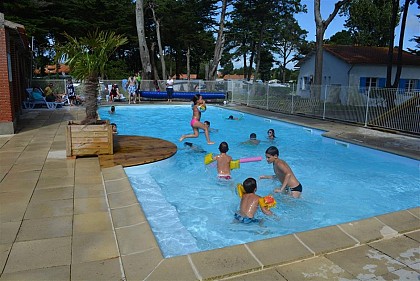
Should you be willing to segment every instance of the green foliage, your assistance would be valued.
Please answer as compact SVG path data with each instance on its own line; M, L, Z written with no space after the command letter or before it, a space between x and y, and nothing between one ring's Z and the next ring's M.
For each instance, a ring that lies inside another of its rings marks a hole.
M59 52L57 54L59 58L64 58L64 63L69 65L73 77L82 80L94 77L104 76L105 72L105 67L110 56L115 52L117 48L127 43L127 38L120 35L116 35L115 32L104 32L98 30L90 33L85 37L78 39L65 33L64 35L69 43L58 47Z
M350 32L345 30L341 30L343 31L338 32L329 38L330 39L324 40L325 45L326 44L337 45L353 45L353 40Z

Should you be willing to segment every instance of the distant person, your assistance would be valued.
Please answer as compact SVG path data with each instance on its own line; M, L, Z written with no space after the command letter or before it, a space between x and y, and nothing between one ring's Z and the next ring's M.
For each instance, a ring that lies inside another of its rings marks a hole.
M207 126L200 122L201 116L201 112L199 109L199 105L200 107L206 104L205 103L205 102L200 94L196 94L192 99L193 104L192 108L193 112L193 115L190 124L193 130L193 134L183 135L180 137L179 141L181 142L186 138L197 138L199 135L199 129L205 130L204 131L206 137L207 143L207 144L211 145L215 143L210 140L209 133L209 131Z
M189 148L193 151L199 153L206 153L206 151L202 148L201 147L194 144L190 142L185 142L184 145L185 147Z
M232 157L228 155L227 154L227 153L229 149L227 142L221 142L219 146L219 150L220 154L219 155L213 156L213 160L217 161L217 165L218 177L224 179L231 179L231 175L230 162L232 161Z
M45 88L44 90L45 98L47 102L54 102L56 99L55 95L53 93L53 83L49 83Z
M259 206L262 212L267 215L271 216L273 214L267 207L260 205L259 201L261 197L255 194L257 188L257 184L255 178L247 178L243 183L243 185L245 192L242 196L240 204L240 209L234 215L235 220L246 224L256 222L260 222L260 220L253 218Z
M206 125L207 127L209 132L218 132L218 129L211 128L210 125L211 124L209 120L208 122L207 120L203 122L205 126Z
M276 138L274 129L270 129L267 131L268 139L273 140Z
M154 83L155 91L160 92L160 88L157 80L154 80L153 85Z
M136 103L136 89L137 91L136 83L137 83L135 78L134 76L130 76L128 79L127 84L127 89L129 96L129 105L132 101L135 105Z
M242 143L243 144L258 145L260 142L260 140L257 140L257 137L255 133L251 133L249 138L250 139Z
M70 102L70 106L72 106L76 104L76 95L73 83L71 78L70 77L67 81L66 89L66 93L69 101Z
M168 76L168 78L166 82L166 90L168 98L168 102L172 102L173 94L173 88L174 82L172 77L170 76Z
M111 102L115 101L120 99L120 94L119 89L117 84L113 84L110 91L110 98Z
M109 109L109 114L115 114L115 106L111 106L110 111Z
M141 102L141 87L142 77L141 72L137 72L135 76L136 84L137 84L136 93L136 97L138 97L138 101Z
M289 192L293 197L298 198L301 196L302 190L302 184L298 181L289 165L283 160L279 159L279 152L277 148L271 145L266 151L266 155L267 163L273 164L273 168L275 175L266 175L260 176L260 179L272 179L277 178L282 184L280 188L274 189L274 192L285 192L285 193Z
M112 133L114 134L118 134L117 129L117 125L114 123L109 124L111 125L112 129Z
M239 120L239 118L235 117L232 115L231 115L226 119L231 120Z

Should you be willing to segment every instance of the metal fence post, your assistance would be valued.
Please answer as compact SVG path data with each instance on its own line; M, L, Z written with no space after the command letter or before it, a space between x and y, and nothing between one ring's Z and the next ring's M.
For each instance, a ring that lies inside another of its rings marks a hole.
M324 97L323 110L323 117L321 118L325 119L326 112L326 108L327 94L328 85L325 85Z
M266 81L266 110L269 110L269 86L267 85L269 85Z
M295 91L295 85L293 82L292 87L292 95L291 108L291 112L293 115L294 111L294 97L296 92ZM297 92L297 88L296 86L296 90Z
M370 93L371 89L370 84L369 86L367 96L366 111L365 118L365 122L364 127L367 127L368 117L369 101L370 97Z

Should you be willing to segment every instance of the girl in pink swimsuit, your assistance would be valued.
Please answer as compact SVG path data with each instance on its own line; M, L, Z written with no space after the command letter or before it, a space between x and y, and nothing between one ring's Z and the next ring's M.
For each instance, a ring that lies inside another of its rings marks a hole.
M192 99L193 104L192 108L193 112L192 120L191 120L190 124L193 130L193 134L183 135L181 137L178 141L182 141L186 138L197 138L199 135L199 129L200 129L204 130L207 142L207 144L213 144L215 143L211 141L209 136L208 127L200 121L201 116L201 112L199 111L198 106L199 106L205 103L205 102L200 94L196 94Z

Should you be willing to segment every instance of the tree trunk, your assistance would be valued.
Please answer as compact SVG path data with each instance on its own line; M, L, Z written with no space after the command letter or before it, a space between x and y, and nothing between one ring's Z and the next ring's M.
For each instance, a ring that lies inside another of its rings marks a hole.
M209 72L207 79L208 80L215 80L217 77L217 69L221 59L224 46L224 24L227 5L227 0L223 0L222 3L221 15L220 17L218 34L216 43L214 53L213 59L210 65Z
M137 0L136 3L136 22L139 44L139 48L142 66L143 79L148 80L150 80L151 76L151 69L150 56L146 41L145 29L144 24L144 12L143 8L144 2L143 0Z
M314 80L315 90L314 95L316 99L320 99L321 90L322 82L323 54L323 40L324 34L328 26L336 15L341 7L345 4L351 0L344 0L338 1L335 5L334 10L324 22L322 19L320 9L320 0L314 0L314 11L316 27L316 52L315 63Z
M156 34L158 43L159 55L161 63L162 73L162 79L165 79L167 76L166 71L166 67L165 63L163 50L161 41L160 28L160 21L156 18L155 11L153 7L151 7L152 12L154 21L156 25ZM156 80L159 80L159 76L155 77Z
M253 81L254 83L257 79L257 77L259 70L260 62L261 50L263 35L264 29L265 29L264 25L261 25L260 32L259 41L257 47L256 54L257 52L256 61L256 68L255 68Z
M190 47L188 47L187 50L186 59L187 57L187 80L190 80Z
M395 28L398 15L399 5L399 0L392 0L392 14L391 21L389 24L391 28L389 29L390 31L389 37L390 39L388 47L388 56L387 69L386 84L386 88L391 88L392 86L392 81L391 83L392 75L393 64L394 44Z
M393 84L393 88L398 88L399 83L402 70L403 63L402 60L402 52L403 48L405 31L407 18L408 11L410 3L410 0L405 0L402 20L400 33L399 44L397 60L397 69L395 79Z
M255 41L253 41L251 45L252 46L251 51L249 63L249 66L247 70L247 80L250 81L252 74L252 69L253 63L255 52Z
M159 77L158 71L156 65L155 58L154 60L155 48L156 44L154 41L151 45L151 53L152 55L150 56L152 68L153 70L153 79L156 80L160 80Z
M97 99L99 83L98 77L94 76L96 77L90 76L85 82L85 92L86 96L85 101L86 115L85 119L80 123L83 124L92 124L96 123L98 117L97 110Z

